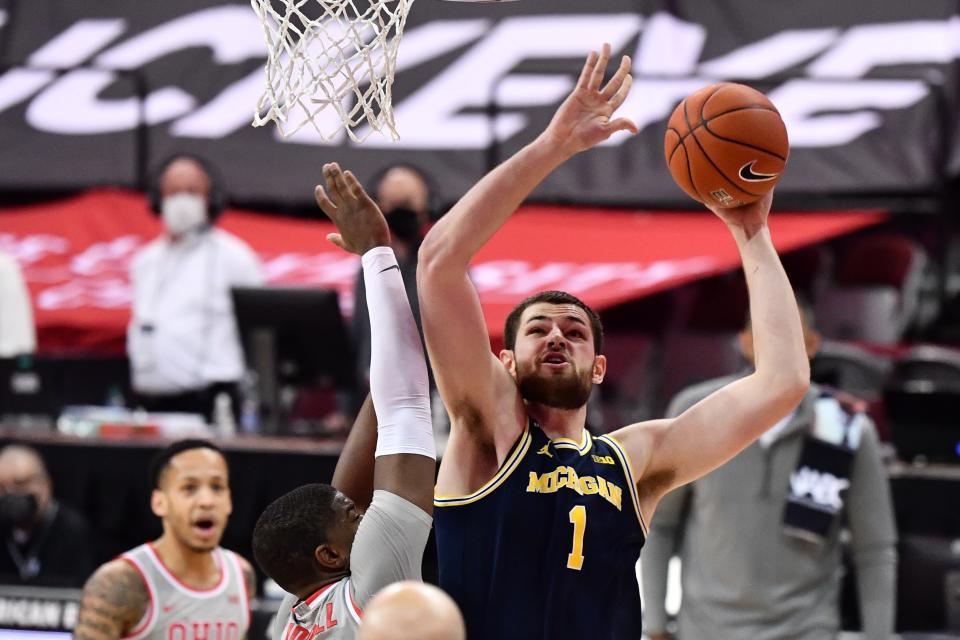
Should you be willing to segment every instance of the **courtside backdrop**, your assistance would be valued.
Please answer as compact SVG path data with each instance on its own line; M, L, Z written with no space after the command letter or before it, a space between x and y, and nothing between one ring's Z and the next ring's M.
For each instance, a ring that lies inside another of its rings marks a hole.
M472 265L472 278L479 292L491 336L500 337L506 315L518 301L546 288L570 291L598 310L736 268L740 264L736 246L724 226L709 212L652 212L542 206L526 206L483 248ZM68 351L123 352L130 301L129 264L134 255L161 230L159 220L148 211L141 193L106 190L89 192L52 203L7 209L0 214L0 250L17 259L32 295L41 352ZM284 218L231 209L226 211L221 226L245 240L263 260L267 280L271 286L321 287L337 290L345 315L352 315L353 291L360 259L331 245L325 235L334 230L332 223ZM883 222L887 217L881 212L837 211L792 213L780 211L770 220L779 251L786 252Z
M691 203L671 182L661 154L666 117L681 98L705 84L721 80L743 80L766 92L784 114L793 150L779 193L875 195L929 192L960 171L958 63L960 56L960 8L955 0L873 0L867 3L808 0L623 1L543 0L478 5L416 0L401 47L394 93L400 143L375 135L359 146L342 137L326 144L309 133L279 140L273 127L254 129L249 126L256 100L262 91L266 52L261 25L248 3L201 0L0 0L0 190L78 189L96 186L141 187L150 167L175 150L190 150L207 156L223 170L230 194L238 201L297 205L309 202L321 163L335 159L365 177L384 164L401 159L419 164L435 176L445 199L457 197L491 166L537 134L573 84L585 53L606 41L635 59L636 84L621 112L637 121L642 133L634 138L618 137L556 171L535 194L539 199L575 203L685 206Z

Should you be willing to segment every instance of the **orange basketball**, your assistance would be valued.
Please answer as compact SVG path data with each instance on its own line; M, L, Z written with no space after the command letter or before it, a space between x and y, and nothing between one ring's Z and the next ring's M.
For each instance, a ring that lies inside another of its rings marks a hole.
M786 165L789 149L786 128L777 110L767 97L748 86L732 83L718 83L696 91L681 102L670 117L664 143L666 161L674 181L690 196L700 202L721 208L735 207L758 200L776 185Z

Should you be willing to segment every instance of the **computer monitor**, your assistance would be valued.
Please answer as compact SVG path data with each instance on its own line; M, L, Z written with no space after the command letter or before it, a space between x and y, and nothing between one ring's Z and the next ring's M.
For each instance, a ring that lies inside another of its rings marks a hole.
M257 374L266 433L277 433L282 418L279 413L279 385L310 386L326 380L339 389L351 389L355 382L352 345L339 306L337 293L333 290L302 288L257 288L241 287L232 290L235 313L248 364Z
M921 458L928 462L960 463L960 415L956 412L960 404L960 387L926 380L908 382L884 390L884 405L891 427L891 436L899 457L904 460L909 461Z
M124 357L53 356L24 355L19 357L0 359L0 415L42 415L57 417L65 405L104 405L130 398L130 377L128 360Z

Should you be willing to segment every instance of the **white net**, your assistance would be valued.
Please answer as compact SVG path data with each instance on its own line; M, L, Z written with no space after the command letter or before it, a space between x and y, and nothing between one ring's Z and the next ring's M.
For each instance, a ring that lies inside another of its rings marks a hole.
M412 0L250 0L262 23L268 47L265 91L258 101L252 126L263 126L273 120L282 136L291 136L309 124L323 140L331 140L342 130L359 143L374 131L388 133L393 140L399 139L392 112L391 93L398 48Z

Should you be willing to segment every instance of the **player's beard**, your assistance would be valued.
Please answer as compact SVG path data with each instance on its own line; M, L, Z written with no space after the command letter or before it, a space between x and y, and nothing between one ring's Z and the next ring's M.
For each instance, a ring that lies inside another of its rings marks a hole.
M572 372L568 375L558 376L551 375L547 376L539 374L537 370L523 372L519 372L518 379L518 385L522 397L528 402L564 410L574 410L583 407L588 401L593 386L590 369L581 373L575 369L571 363Z
M216 549L223 535L216 536L209 540L199 540L191 539L191 536L186 535L184 536L180 536L180 543L190 551L194 553L206 553L211 552Z

